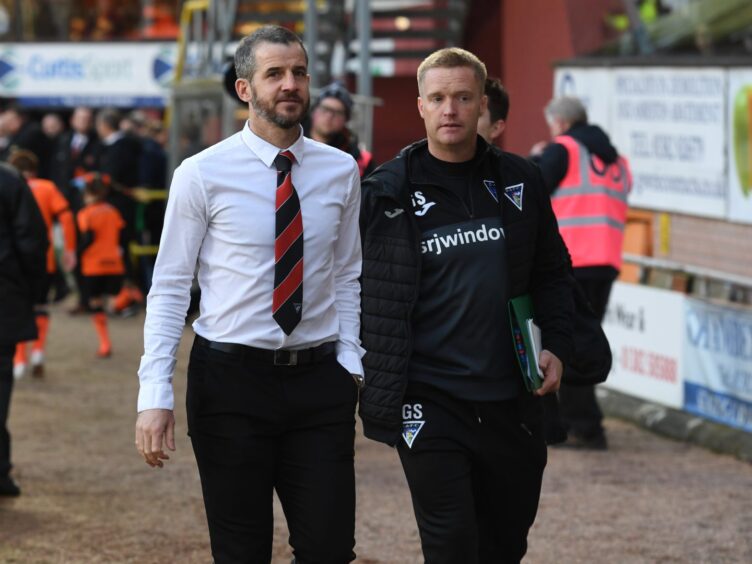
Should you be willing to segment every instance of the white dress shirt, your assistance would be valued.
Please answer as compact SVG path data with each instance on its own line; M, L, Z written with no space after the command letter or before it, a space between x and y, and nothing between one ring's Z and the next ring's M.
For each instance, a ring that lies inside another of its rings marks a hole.
M71 141L71 149L77 152L81 152L87 143L88 141L88 135L78 132L74 132Z
M242 344L265 349L304 349L336 340L337 359L350 373L363 374L361 359L364 353L359 340L361 249L359 230L360 184L358 166L351 155L304 137L302 131L296 142L287 149L296 157L290 174L301 203L304 237L303 318L288 337L271 316L274 275L275 205L277 174L273 161L281 150L255 135L246 124L242 131L186 160L175 171L169 193L163 231L148 299L144 333L145 352L139 369L140 387L137 411L153 408L174 409L172 379L176 362L176 354L190 298L189 292L196 267L201 290L200 315L193 325L196 334L213 341Z

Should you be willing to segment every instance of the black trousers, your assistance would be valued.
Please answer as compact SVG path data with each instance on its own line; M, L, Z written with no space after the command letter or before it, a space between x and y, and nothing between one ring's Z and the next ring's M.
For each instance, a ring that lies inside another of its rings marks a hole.
M562 383L558 395L560 416L572 434L588 439L603 435L604 431L602 423L603 415L595 397L595 386L569 386ZM616 271L613 276L595 277L586 277L578 276L577 268L573 270L575 277L582 287L596 314L602 323L606 311L612 286L616 276Z
M338 564L353 561L355 507L354 462L355 407L357 400L357 387L349 373L338 363L334 353L315 363L289 367L271 365L241 353L224 353L194 341L188 372L187 409L189 431L200 475L213 555L215 563L269 563L271 559L273 530L273 489L278 493L290 532L290 542L297 562L301 564L317 563Z
M0 477L4 477L8 475L11 469L11 440L7 425L12 391L14 382L13 371L13 358L15 351L15 345L0 345Z
M521 416L518 400L495 402L465 402L441 395L409 392L403 407L403 440L397 446L411 494L426 564L518 563L527 551L527 534L536 516L543 472L547 458L541 423L532 423Z

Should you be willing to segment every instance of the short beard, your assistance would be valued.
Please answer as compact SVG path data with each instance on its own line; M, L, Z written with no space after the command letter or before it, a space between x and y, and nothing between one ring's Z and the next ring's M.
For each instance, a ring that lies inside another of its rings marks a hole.
M255 90L251 84L251 105L255 113L262 118L273 124L283 129L290 129L299 125L303 118L307 114L310 104L310 100L306 101L299 116L289 118L276 112L273 105L267 106L259 99ZM303 100L300 96L294 95L288 99L303 102Z

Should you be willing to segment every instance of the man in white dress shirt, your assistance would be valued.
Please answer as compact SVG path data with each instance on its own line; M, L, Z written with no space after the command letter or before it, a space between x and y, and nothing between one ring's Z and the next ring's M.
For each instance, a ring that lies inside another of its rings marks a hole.
M299 38L284 28L267 25L241 41L235 55L237 95L249 104L249 119L242 131L184 161L174 174L145 320L145 353L141 360L136 445L148 465L161 468L174 444L172 377L195 265L202 294L188 372L187 409L188 429L199 468L214 562L270 562L273 528L272 491L278 491L290 531L290 542L297 562L345 563L354 559L354 410L363 373L359 335L361 250L358 223L360 199L358 167L350 155L303 137L300 122L309 107L308 56Z

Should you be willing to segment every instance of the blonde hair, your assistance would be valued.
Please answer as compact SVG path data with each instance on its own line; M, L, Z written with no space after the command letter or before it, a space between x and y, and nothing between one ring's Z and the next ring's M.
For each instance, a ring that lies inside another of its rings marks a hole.
M478 81L479 90L483 91L484 86L487 76L487 71L485 65L477 56L470 52L460 48L454 47L449 47L434 52L424 59L418 68L417 73L417 77L419 92L422 92L422 86L425 75L429 70L436 68L449 68L466 67L472 69Z

